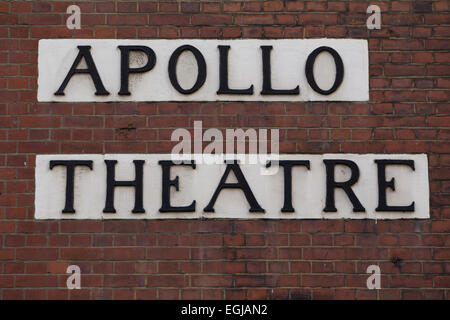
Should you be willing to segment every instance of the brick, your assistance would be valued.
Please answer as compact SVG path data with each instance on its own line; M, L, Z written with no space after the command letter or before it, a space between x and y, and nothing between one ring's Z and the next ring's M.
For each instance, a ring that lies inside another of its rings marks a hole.
M326 287L343 286L344 284L344 277L342 276L334 276L314 275L304 275L302 278L302 286L305 287Z
M93 248L62 248L61 251L60 255L61 259L68 260L97 260L101 259L102 255L102 251L101 249Z
M0 260L10 260L14 259L15 253L14 254L14 249L0 249Z
M22 275L17 275L15 281L15 286L18 287L56 287L57 280L56 276L48 276L40 275L36 276Z
M385 74L388 76L417 76L424 75L426 69L422 66L415 66L393 65L386 65L384 68Z
M38 248L18 248L16 251L16 259L21 260L56 260L58 256L58 250L56 249Z
M223 276L219 277L213 276L193 276L192 278L191 276L192 286L197 287L231 287L233 283L233 278L230 276Z
M192 16L191 23L194 25L224 25L231 24L232 19L232 15L218 14L205 14L199 15L195 14L193 15Z
M259 25L264 24L262 25L273 24L274 20L272 16L266 15L246 14L244 15L239 15L235 17L235 23L245 25Z
M148 19L146 15L140 14L128 14L126 15L108 15L107 18L107 24L112 25L128 25L132 26L139 25L143 25L148 23Z
M336 14L330 14L308 13L305 13L298 15L298 20L300 24L307 25L330 25L337 24L338 19L338 15Z
M152 275L147 277L147 287L172 287L170 288L177 287L186 287L188 278L186 276L182 275Z
M189 251L191 250L184 248L149 248L147 251L146 257L151 259L164 260L184 260L189 258Z
M106 275L104 279L104 285L107 287L125 287L129 286L134 287L145 287L146 280L146 276L136 275Z

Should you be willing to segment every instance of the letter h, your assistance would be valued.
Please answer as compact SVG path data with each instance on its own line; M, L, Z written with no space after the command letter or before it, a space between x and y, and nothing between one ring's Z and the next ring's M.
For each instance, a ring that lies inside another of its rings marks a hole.
M119 181L115 180L115 166L118 160L105 160L107 168L107 190L105 206L103 213L116 213L114 206L114 193L115 187L135 187L135 202L134 209L131 211L134 213L145 213L143 206L143 164L146 162L143 160L134 160L133 162L135 166L135 180L129 181Z

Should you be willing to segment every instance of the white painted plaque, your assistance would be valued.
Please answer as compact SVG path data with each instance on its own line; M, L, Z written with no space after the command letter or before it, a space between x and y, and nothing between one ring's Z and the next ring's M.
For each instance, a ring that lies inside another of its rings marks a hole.
M38 65L39 69L38 86L38 101L49 102L167 101L367 101L369 97L368 50L367 39L279 39L270 40L248 39L223 40L187 39L166 40L84 39L44 39L39 41ZM185 92L180 92L171 80L169 66L171 58L173 62L172 76L176 73L176 82ZM310 75L320 90L314 87L308 77L308 64L310 68ZM128 79L128 88L122 87L122 79ZM203 62L205 69L199 79L199 70ZM267 53L268 59L263 59L263 52ZM89 73L79 73L83 69L89 70ZM231 91L221 90L226 85ZM295 91L288 94L279 90ZM198 60L194 53L195 49L199 54ZM249 89L250 92L235 91ZM226 77L220 72L226 70ZM336 79L338 86L333 89ZM92 61L88 65L87 57ZM71 71L75 71L74 75L69 75ZM198 78L198 87L194 88ZM98 79L94 79L97 73Z
M211 218L250 219L415 219L429 218L429 193L427 156L423 154L325 154L321 155L295 154L279 156L280 166L272 172L265 172L265 165L240 162L237 166L242 176L236 175L236 167L225 175L229 164L224 163L224 158L219 156L216 163L206 164L201 155L194 155L195 169L190 165L173 165L170 169L170 176L165 177L166 183L178 180L178 191L174 183L168 187L170 205L176 208L190 206L195 200L194 210L181 209L176 212L160 212L163 206L163 169L159 161L172 159L170 154L74 154L70 155L38 155L36 161L35 218L40 219L186 219ZM114 172L116 181L137 181L135 160L142 160L142 207L145 212L133 213L136 204L136 186L119 186L114 188L114 213L105 213L107 198L107 163L115 159ZM74 170L73 189L73 213L62 212L67 205L67 166L60 164L69 161L91 161L91 166L76 166ZM281 165L286 160L307 161L309 168L305 165L292 166L291 200L292 210L282 210L286 205L286 167ZM355 213L355 204L344 189L327 185L330 173L335 174L332 178L337 184L350 181L356 174L357 169L358 177L349 186L364 210ZM248 185L249 190L262 211L250 212L251 204L242 187L243 178ZM242 183L240 188L222 188L212 206L215 212L204 210L210 205L223 177L227 186ZM327 195L333 193L336 212L327 210ZM340 162L327 172L327 168L333 160ZM384 207L380 197L385 194ZM356 168L351 169L351 162Z

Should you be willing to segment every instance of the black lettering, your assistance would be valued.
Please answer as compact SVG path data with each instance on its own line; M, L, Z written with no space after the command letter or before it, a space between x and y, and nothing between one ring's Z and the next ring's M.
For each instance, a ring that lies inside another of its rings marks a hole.
M135 187L135 202L134 209L131 211L134 213L145 213L143 206L143 166L145 162L144 160L133 160L135 167L135 180L129 181L115 181L115 166L118 160L105 160L107 168L107 190L105 206L103 213L116 213L114 206L114 193L115 187Z
M163 173L162 176L162 205L159 211L162 212L195 212L196 201L194 200L190 205L186 206L172 206L170 203L170 189L172 186L176 188L177 191L179 191L179 179L177 175L174 179L170 179L170 171L171 167L175 165L175 163L171 161L167 160L162 160L158 162L161 165ZM194 170L196 167L195 162L192 160L190 164L184 163L179 164L187 166L185 165L191 166Z
M118 95L130 95L129 88L129 73L143 73L151 70L155 66L156 62L156 56L153 50L146 46L118 46L121 52L121 87ZM129 55L130 51L137 51L144 52L147 57L147 62L144 66L135 68L130 68L129 63Z
M353 206L353 212L365 212L365 209L360 202L351 188L359 179L359 169L355 162L348 160L323 160L325 164L326 168L326 207L324 208L324 212L337 212L335 205L335 189L340 188L345 191ZM345 165L351 169L351 176L349 180L344 182L335 182L335 165Z
M310 167L310 160L282 160L278 161L279 165L283 167L284 173L284 205L280 212L295 212L292 203L292 167L297 166L305 166L309 171ZM270 167L271 163L269 160L267 167Z
M208 205L204 208L204 212L214 212L214 205L221 191L225 188L240 189L243 191L246 198L250 206L249 212L265 212L265 210L259 205L248 184L243 174L237 161L234 161L234 163L228 163L225 171L220 181L218 186L213 195ZM232 170L237 180L237 183L226 183L227 177Z
M95 95L109 95L109 92L105 88L102 82L93 59L90 52L90 46L78 46L79 51L77 56L72 66L58 90L55 93L55 95L64 95L64 91L68 83L74 74L89 74L92 79L96 89ZM84 57L87 67L86 69L77 69L78 65L81 61Z
M169 78L172 85L177 91L183 94L190 94L195 92L201 88L204 83L206 79L206 63L204 58L200 51L196 48L190 45L183 45L176 49L171 56L169 62L168 70L169 74ZM192 88L188 89L183 89L178 82L176 71L177 62L179 57L184 51L190 51L194 56L197 62L198 72L196 81Z
M270 57L271 51L273 47L271 46L261 46L262 52L263 79L263 87L260 95L295 95L299 94L299 86L293 89L273 89L271 81L271 61Z
M55 166L66 166L66 191L65 206L61 213L75 213L74 206L74 177L75 167L80 166L86 166L92 170L93 164L93 160L52 160L48 163L51 171Z
M253 84L247 89L233 89L229 88L228 79L228 52L231 46L224 46L218 45L220 57L219 70L219 89L216 94L238 94L253 95Z
M344 72L344 68L342 60L338 52L331 48L326 46L323 46L316 49L308 56L305 68L306 77L309 84L313 90L323 95L328 95L336 91L341 84L343 80ZM316 82L314 77L314 73L313 69L316 57L323 51L325 51L329 53L333 56L336 68L336 73L335 80L332 87L328 90L324 90L319 87Z
M378 168L378 206L375 211L388 211L413 212L415 209L415 202L413 201L410 205L406 206L393 206L387 205L386 193L386 189L389 188L395 192L395 180L393 177L390 181L386 181L386 172L385 170L387 165L405 165L410 167L413 171L415 170L414 161L412 160L375 160Z

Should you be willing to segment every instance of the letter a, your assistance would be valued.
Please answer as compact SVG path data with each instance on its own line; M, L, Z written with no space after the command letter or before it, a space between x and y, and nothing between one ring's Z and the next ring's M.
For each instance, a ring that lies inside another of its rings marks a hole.
M72 30L73 29L81 29L81 11L79 6L75 5L69 5L71 6L67 7L66 13L71 15L67 18L66 23L67 28Z
M381 289L381 274L380 267L376 265L371 265L367 267L366 273L374 273L367 279L366 283L367 287L369 290L376 289Z
M381 29L381 10L379 6L375 5L370 5L367 9L368 14L373 12L374 13L370 16L369 16L366 22L367 28L370 30L377 29Z
M56 95L64 95L64 91L68 83L74 74L79 73L86 74L90 75L94 83L96 90L95 95L109 95L109 92L104 87L91 54L90 51L91 46L78 46L79 51L77 56L71 68L68 73L63 82L55 94ZM86 69L77 69L77 67L83 58L85 59L87 67Z
M66 282L67 288L70 289L81 289L81 271L79 266L75 265L71 265L67 268L66 273L73 273L68 278Z

